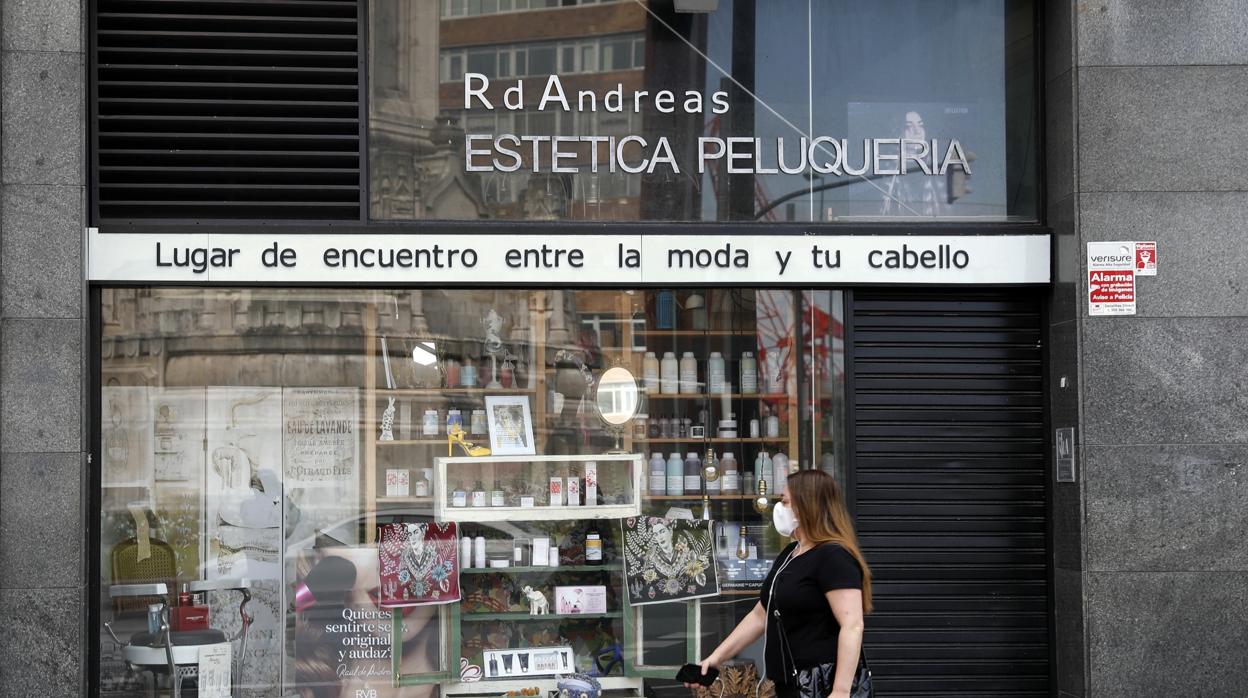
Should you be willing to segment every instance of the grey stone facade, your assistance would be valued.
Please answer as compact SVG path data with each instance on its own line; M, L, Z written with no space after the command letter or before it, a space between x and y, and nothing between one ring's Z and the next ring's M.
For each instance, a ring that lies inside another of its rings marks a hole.
M85 572L89 543L85 531L87 467L86 392L86 305L82 271L85 216L86 151L85 1L79 0L4 0L0 84L3 120L0 141L0 402L0 623L7 629L0 641L0 696L36 695L73 696L85 694L87 654Z
M1159 0L1101 0L1048 4L1045 23L1048 219L1057 235L1051 325L1052 425L1078 427L1081 481L1055 485L1054 522L1058 685L1063 696L1242 695L1248 668L1240 659L1248 642L1248 563L1242 540L1248 496L1248 406L1241 395L1248 384L1248 254L1243 245L1247 173L1241 165L1248 78L1248 3L1241 0L1174 2ZM1160 276L1139 279L1136 317L1087 317L1084 263L1087 241L1157 240Z
M1055 233L1054 280L1050 308L1051 425L1077 427L1080 482L1055 485L1052 511L1056 694L1083 697L1180 694L1194 679L1198 695L1239 696L1248 682L1248 555L1242 539L1248 520L1248 252L1242 241L1248 221L1248 168L1240 167L1248 134L1248 0L1068 0L1044 3L1047 221ZM2 18L0 173L0 624L0 695L76 696L87 693L86 562L92 546L86 535L89 424L87 304L82 280L86 169L85 0L4 0ZM1087 318L1083 262L1086 241L1148 238L1159 242L1160 276L1139 283L1139 314L1133 317Z

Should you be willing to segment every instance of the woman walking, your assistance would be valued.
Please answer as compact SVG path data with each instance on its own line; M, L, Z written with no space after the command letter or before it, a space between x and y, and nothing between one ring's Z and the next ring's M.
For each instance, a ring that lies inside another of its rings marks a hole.
M730 634L701 664L703 674L733 657L765 633L765 676L774 682L779 698L854 698L870 695L870 681L861 650L865 615L871 611L871 574L861 552L837 482L830 474L817 470L804 470L790 475L780 501L773 510L773 522L780 534L796 539L780 553L763 585L758 603Z

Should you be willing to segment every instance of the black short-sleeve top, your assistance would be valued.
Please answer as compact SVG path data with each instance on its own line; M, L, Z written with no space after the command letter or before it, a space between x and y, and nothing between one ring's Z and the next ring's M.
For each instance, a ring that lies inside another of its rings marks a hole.
M789 683L781 648L780 628L783 627L797 669L806 668L836 661L840 627L833 614L825 593L837 589L862 589L863 575L857 560L846 549L834 543L825 543L793 558L797 543L792 543L781 552L764 582L759 600L768 613L765 660L767 677L780 684ZM770 596L774 584L774 599Z

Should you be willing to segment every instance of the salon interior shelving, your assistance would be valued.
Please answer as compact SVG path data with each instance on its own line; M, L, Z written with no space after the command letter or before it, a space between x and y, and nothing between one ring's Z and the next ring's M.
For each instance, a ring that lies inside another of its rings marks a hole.
M457 520L462 536L482 536L487 559L512 558L513 554L537 559L541 539L543 555L558 556L558 565L472 566L460 571L464 602L449 606L449 644L455 654L475 663L484 648L497 649L503 636L510 647L541 646L546 643L573 645L604 638L620 647L621 657L632 643L635 625L626 592L618 520L639 514L642 457L633 454L439 457L434 460L434 508L440 520ZM522 507L454 507L450 482L502 478L504 468L529 473L533 479L565 478L572 472L584 473L587 463L594 462L599 486L614 494L610 503L552 506L548 504ZM558 613L557 586L603 586L605 612ZM631 655L612 670L625 676L606 676L604 681L634 697L642 695L642 681ZM453 680L442 684L446 695L476 693L497 695L505 680L488 679L474 686ZM535 615L520 590L530 586L545 597L550 612ZM587 562L589 533L600 533L602 562ZM577 650L578 671L587 671L598 654ZM533 677L525 685L553 688L552 677ZM416 683L417 679L401 679L400 683Z
M621 570L622 566L618 563L606 563L598 565L562 565L558 567L541 566L537 567L531 566L514 566L500 567L470 568L462 569L461 574L477 575L482 574L513 574L518 575L529 574L574 573L586 574L604 572L616 572Z
M715 400L726 398L736 400L750 400L754 399L767 400L788 400L788 395L780 393L775 394L753 393L691 393L679 394L647 393L647 399L651 401L672 400L696 400L701 401L710 399Z
M788 437L760 437L752 438L748 437L734 438L706 437L700 438L678 437L660 437L658 438L633 438L633 442L640 444L652 443L659 444L681 444L696 443L719 444L790 444L793 440Z
M679 308L693 295L702 295L708 308L725 299L737 309L712 312L699 324L680 309L670 329L657 328L657 290L617 291L571 291L520 291L494 294L495 305L507 318L502 343L524 362L512 375L518 384L505 388L399 384L387 389L381 360L365 363L364 444L365 494L371 516L438 509L433 496L384 497L384 476L386 468L411 467L413 485L420 469L448 455L444 420L436 437L421 434L420 416L424 407L461 409L467 432L472 408L482 408L489 395L528 397L537 453L589 457L609 448L612 440L595 417L591 393L585 391L585 371L599 377L609 366L624 365L642 382L644 352L693 351L699 363L697 393L642 393L642 418L666 417L695 418L705 410L705 437L651 436L630 423L620 435L624 452L640 455L643 482L651 452L734 452L743 481L741 495L701 491L676 495L649 492L638 482L640 513L665 516L672 508L702 516L707 503L717 529L747 530L758 559L742 561L734 553L725 558L717 539L716 552L721 565L760 568L785 544L768 526L770 514L754 510L759 472L747 485L743 476L752 470L759 451L786 453L793 468L811 455L798 451L808 433L802 429L798 379L800 363L792 354L803 342L798 329L802 293L705 289L675 291ZM673 632L671 613L687 614L684 635L699 638L724 633L748 609L762 579L730 578L721 568L721 598L735 602L705 607L698 603L638 607L608 606L607 617L577 614L530 616L514 607L485 614L485 607L446 606L447 631L457 644L463 632L483 633L498 622L528 628L602 622L615 624L612 631L628 634L629 678L610 676L603 683L638 690L634 676L670 677L675 667L644 661L640 640L643 625ZM565 562L558 567L464 568L463 581L505 580L516 586L598 577L615 586L624 576L618 562L592 566ZM493 520L474 522L462 511L453 516L465 527L575 525L587 512L538 507L522 510L506 507L482 515ZM448 319L429 315L439 349L472 356L483 374L490 370L483 354L479 319L488 302L468 321L455 319L459 326L472 328L455 336L437 324ZM391 397L410 403L408 432L384 443L377 439L380 415ZM475 686L458 682L457 666L448 666L439 682L445 695L498 692L513 684L533 685L532 681L493 680ZM365 319L367 355L378 358L386 322L384 305ZM727 393L710 393L706 361L713 350L722 353L730 383ZM759 389L749 393L739 389L741 352L753 352L758 363ZM719 437L716 427L729 411L736 417L738 436ZM779 436L765 436L764 409L780 417ZM525 338L510 331L520 313L527 313ZM764 435L749 437L749 420L759 419ZM697 645L692 642L676 666L695 657ZM396 678L402 684L429 683L430 677ZM764 354L770 354L774 374L764 378ZM815 404L816 415L835 406L826 400ZM469 435L467 439L488 446L486 434ZM564 520L526 523L521 516ZM401 357L392 338L389 349L394 357ZM769 490L767 499L774 504L780 493ZM583 367L567 359L569 355L583 358Z
M515 383L506 387L486 387L493 366L488 360L479 324L475 333L467 335L439 322L456 321L455 316L423 317L410 323L419 327L419 332L409 328L406 334L384 326L391 321L390 307L398 317L398 304L383 303L366 309L363 320L366 361L364 365L364 404L372 408L363 410L363 478L367 542L376 542L376 518L392 508L426 507L432 513L433 501L431 496L415 496L415 485L423 469L431 466L434 457L460 452L459 447L448 445L445 420L446 410L460 408L466 433L470 431L471 409L484 409L486 396L528 396L534 416L546 413L546 317L542 311L548 300L546 291L526 291L523 341L510 331L504 336L504 348L512 351L524 364L513 368L511 379ZM410 345L427 347L436 363L427 368L423 384L404 385L412 379L401 371L392 370L395 386L387 388L386 363L380 353L386 345L393 366L411 360L405 353ZM477 385L449 384L444 364L448 356L474 360L478 370ZM385 470L393 468L409 470L409 496L385 496ZM408 403L408 410L396 410L393 441L379 440L381 415L390 399ZM438 436L423 436L422 419L425 408L439 409ZM488 446L488 434L467 434L468 441ZM547 433L535 428L538 453L543 452ZM513 316L507 330L512 330L518 316ZM501 370L505 356L499 356L496 363ZM391 342L381 341L389 331Z
M611 619L623 619L623 611L610 611L603 613L552 614L535 615L525 612L497 613L465 613L460 616L463 622L480 622L501 621L535 623L550 622L585 621Z
M647 495L646 499L650 501L675 501L694 502L703 500L704 498L714 502L739 502L742 500L755 500L760 495L742 495L732 494L728 495L718 494L708 495ZM769 495L768 498L773 501L777 501L781 498L777 495Z

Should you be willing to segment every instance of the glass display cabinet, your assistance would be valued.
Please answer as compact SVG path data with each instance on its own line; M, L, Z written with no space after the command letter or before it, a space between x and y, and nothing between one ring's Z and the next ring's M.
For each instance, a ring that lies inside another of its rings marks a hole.
M436 520L472 523L521 520L552 521L583 519L617 519L640 515L642 456L634 454L605 454L578 456L480 456L440 457L434 459L434 516Z

